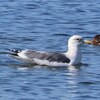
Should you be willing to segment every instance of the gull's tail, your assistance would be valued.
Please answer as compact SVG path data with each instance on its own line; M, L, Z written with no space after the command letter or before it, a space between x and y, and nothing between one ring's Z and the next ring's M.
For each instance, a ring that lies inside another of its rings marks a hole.
M13 49L6 49L9 51L8 54L10 56L17 59L22 61L27 62L31 61L32 62L31 60L20 56L21 54L19 53L23 52L23 50Z
M18 53L22 52L20 51L22 50L12 49L6 49L9 51L8 54L13 57L18 57Z

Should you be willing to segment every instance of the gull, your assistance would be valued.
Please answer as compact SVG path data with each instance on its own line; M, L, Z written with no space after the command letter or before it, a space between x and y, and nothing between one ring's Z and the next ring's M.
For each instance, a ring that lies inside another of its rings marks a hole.
M66 52L61 53L57 52L53 52L41 51L31 50L27 49L23 50L18 50L8 49L10 50L10 54L8 54L12 57L25 62L32 64L42 65L49 66L71 66L76 65L81 63L82 54L81 53L81 46L84 42L84 38L82 36L78 35L74 35L70 37L68 41L68 51Z

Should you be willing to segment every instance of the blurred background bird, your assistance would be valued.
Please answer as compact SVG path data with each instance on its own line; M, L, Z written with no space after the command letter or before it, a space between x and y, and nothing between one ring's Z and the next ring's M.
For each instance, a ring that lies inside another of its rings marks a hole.
M93 36L95 37L91 40L85 40L85 43L95 45L99 45L100 47L100 35L95 35L97 36Z

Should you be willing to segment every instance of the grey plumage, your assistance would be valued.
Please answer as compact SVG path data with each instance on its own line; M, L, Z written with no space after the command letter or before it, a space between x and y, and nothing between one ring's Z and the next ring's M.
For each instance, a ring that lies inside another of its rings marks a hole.
M26 55L28 60L29 59L30 61L30 59L34 61L34 59L47 60L50 62L57 62L60 63L58 62L65 63L69 63L70 61L71 60L64 55L65 54L54 52L42 52L31 50L26 50L24 53L25 57ZM10 55L17 56L19 55L17 54L22 52L18 50L9 50L13 53Z

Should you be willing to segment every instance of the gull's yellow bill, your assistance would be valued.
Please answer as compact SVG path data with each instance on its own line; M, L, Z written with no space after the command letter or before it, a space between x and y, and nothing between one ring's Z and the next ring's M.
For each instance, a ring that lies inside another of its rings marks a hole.
M87 44L92 44L92 41L90 40L84 40L84 43Z

